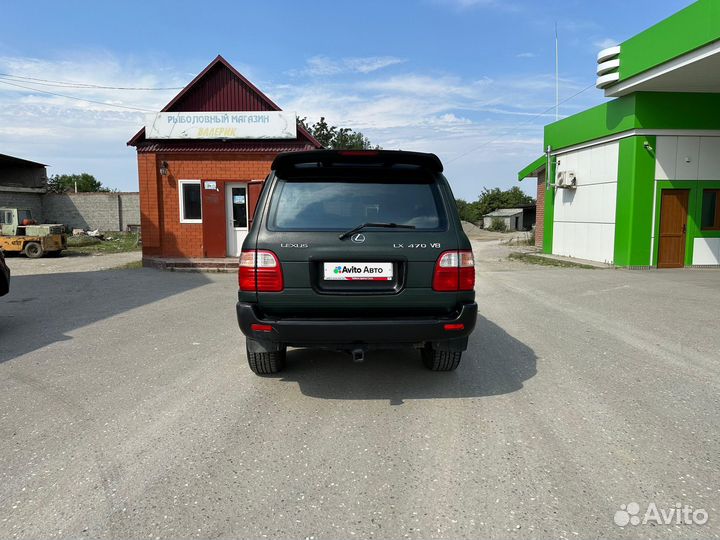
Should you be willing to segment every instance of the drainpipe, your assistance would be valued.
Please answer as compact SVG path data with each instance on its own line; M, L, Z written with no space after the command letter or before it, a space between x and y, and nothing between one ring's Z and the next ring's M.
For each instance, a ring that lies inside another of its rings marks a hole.
M555 185L550 183L551 161L551 153L552 149L550 145L548 145L546 151L546 157L547 161L546 166L546 189Z

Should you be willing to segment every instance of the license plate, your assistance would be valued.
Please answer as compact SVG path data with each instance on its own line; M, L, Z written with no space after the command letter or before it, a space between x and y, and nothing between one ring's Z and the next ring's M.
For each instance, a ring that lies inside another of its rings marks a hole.
M339 281L343 280L354 281L390 281L393 277L393 263L345 262L326 262L324 265L324 279L328 281Z

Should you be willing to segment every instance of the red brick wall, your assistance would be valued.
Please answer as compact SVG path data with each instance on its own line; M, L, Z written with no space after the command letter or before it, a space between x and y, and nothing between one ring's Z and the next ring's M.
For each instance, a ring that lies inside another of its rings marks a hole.
M536 214L535 237L535 246L541 248L543 245L544 223L545 206L544 202L545 194L545 189L546 175L544 171L538 175L537 182L537 199Z
M141 219L144 256L183 257L203 257L203 224L190 224L180 223L178 180L213 180L218 182L218 188L224 190L224 181L241 182L255 180L264 180L270 171L270 166L276 154L236 154L210 153L166 154L144 153L138 154ZM167 160L169 172L168 176L162 177L159 173L159 163Z

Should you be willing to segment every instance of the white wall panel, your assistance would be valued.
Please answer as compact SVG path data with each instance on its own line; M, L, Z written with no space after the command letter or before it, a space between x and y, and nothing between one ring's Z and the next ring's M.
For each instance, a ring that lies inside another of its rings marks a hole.
M694 238L693 260L692 265L720 265L720 238Z
M678 180L697 180L699 167L699 155L700 137L678 137L676 176Z
M606 144L598 147L604 155L604 167L599 180L605 182L617 182L618 174L619 152L619 143L612 143L610 144Z
M606 223L615 223L615 217L617 183L608 183L606 184L596 184L580 186L575 190L566 189L558 190L555 200L555 221Z
M608 263L612 263L614 256L614 244L615 228L614 224L584 223L575 223L561 222L554 224L553 235L553 254Z
M720 137L700 137L699 165L698 180L720 180Z
M720 180L720 137L670 136L658 136L656 144L656 172L655 176L657 180Z
M658 136L656 142L656 172L655 177L659 180L670 180L676 178L677 154L677 149L678 137L668 136Z
M577 178L577 188L573 190L569 189L557 189L554 210L553 248L554 254L609 263L613 262L616 209L619 143L613 142L583 149L558 156L558 171L573 171Z

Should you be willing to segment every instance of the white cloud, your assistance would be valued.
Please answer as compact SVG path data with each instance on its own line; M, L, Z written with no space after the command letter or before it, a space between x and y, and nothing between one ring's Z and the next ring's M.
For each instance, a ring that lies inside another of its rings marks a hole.
M531 52L523 52L516 55L516 58L522 58L529 59L536 58L538 54Z
M381 147L435 152L445 161L450 181L458 195L473 199L484 185L515 185L515 172L542 152L542 126L553 114L537 117L554 102L554 82L550 74L527 74L497 79L486 77L469 79L450 73L382 71L382 67L401 64L402 60L394 57L362 57L329 61L315 59L307 64L316 70L293 79L264 81L260 85L283 109L292 110L314 122L324 115L330 124L358 129ZM0 84L0 146L2 152L49 164L49 174L88 171L110 186L126 190L137 189L137 167L134 149L126 147L126 142L144 124L143 112L117 109L112 103L159 111L178 91L127 91L95 88L87 89L35 86L39 89L91 99L100 103L85 102L18 89ZM172 87L185 85L195 74L167 66L139 65L108 55L57 60L0 57L0 72L52 80L70 80L115 87ZM565 112L593 104L602 98L588 92L562 108ZM561 89L566 96L585 86L564 78Z
M610 38L604 38L599 40L598 40L593 43L596 49L601 50L618 45L618 41L614 39Z
M438 4L452 7L458 9L463 10L482 7L510 7L509 2L500 0L433 0Z
M161 67L151 65L137 66L129 62L120 62L115 56L100 54L92 56L87 55L60 60L5 56L0 58L0 72L25 78L0 78L0 144L1 152L49 164L49 174L60 173L91 172L107 185L123 189L137 189L137 168L133 153L125 144L144 123L144 112L112 106L117 105L151 111L158 110L176 94L177 90L152 91L148 90L134 91L105 88L79 88L45 81L69 81L107 87L142 87L147 88L183 86L190 79L177 77ZM79 97L93 102L78 100L71 97Z
M435 152L443 159L456 194L468 198L476 197L483 185L516 186L516 172L542 152L543 140L543 125L554 118L554 110L539 114L551 107L554 100L554 80L551 74L515 76L497 80L487 77L471 81L452 74L433 75L414 73L384 75L379 73L370 78L348 81L346 77L325 78L294 85L282 84L268 88L276 102L290 110L296 110L312 122L324 116L331 125L346 126L363 132L372 142L385 148ZM564 94L569 95L587 86L570 79L563 79L560 86ZM590 91L576 98L572 103L579 107L595 104ZM526 184L525 188L532 193L535 185Z
M323 55L319 55L307 59L305 68L298 70L292 70L289 74L294 75L322 76L335 75L346 73L354 73L367 74L387 67L405 62L404 59L392 56L349 57L345 58L335 59Z

